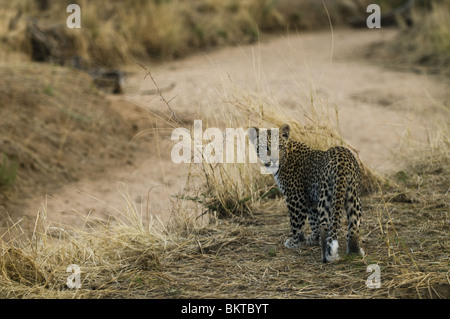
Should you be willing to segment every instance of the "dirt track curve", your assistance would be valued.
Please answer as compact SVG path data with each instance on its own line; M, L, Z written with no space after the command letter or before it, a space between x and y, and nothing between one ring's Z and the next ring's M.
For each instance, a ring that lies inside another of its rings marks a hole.
M391 172L403 165L395 155L410 131L413 139L426 140L426 131L418 128L439 115L434 112L435 104L448 98L448 84L429 76L410 72L406 73L388 69L365 58L364 54L370 44L395 36L395 30L341 30L335 31L333 40L330 32L309 33L280 37L271 37L253 46L231 47L205 53L200 53L181 60L154 66L148 66L160 87L169 89L164 95L171 100L171 105L177 114L192 119L196 111L204 112L219 101L226 93L223 84L230 79L237 85L253 89L259 85L283 105L294 109L299 95L309 99L309 84L313 84L319 97L325 100L330 107L338 106L342 134L360 153L360 157L378 172ZM49 219L67 224L79 214L103 217L123 209L125 202L119 191L123 192L126 185L131 198L146 209L148 199L150 212L166 220L170 206L171 195L181 189L185 180L187 167L174 164L170 159L170 143L161 143L159 152L156 147L147 146L142 155L130 165L111 169L106 177L95 180L86 179L67 185L49 196L36 196L27 201L26 215L35 216L38 210L45 210ZM144 79L145 72L137 66L132 66L127 81L126 93L121 96L110 96L113 106L127 118L142 117L142 109L167 111L158 96L141 93L155 88L149 78Z

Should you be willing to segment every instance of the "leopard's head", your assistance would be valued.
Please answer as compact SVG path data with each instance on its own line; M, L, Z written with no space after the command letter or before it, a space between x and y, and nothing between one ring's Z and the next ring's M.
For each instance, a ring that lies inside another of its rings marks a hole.
M290 129L289 125L285 124L279 128L269 129L260 129L253 127L248 130L250 143L252 143L261 162L271 173L276 173L279 167L283 162L283 160L286 156L286 152L287 150L286 145L289 138Z

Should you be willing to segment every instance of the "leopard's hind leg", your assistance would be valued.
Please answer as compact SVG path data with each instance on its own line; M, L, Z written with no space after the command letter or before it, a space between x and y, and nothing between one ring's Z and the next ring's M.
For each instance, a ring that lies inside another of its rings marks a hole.
M356 253L357 254L364 255L364 251L361 247L360 238L360 231L361 209L361 203L359 195L356 187L349 187L347 194L345 205L345 209L347 213L348 226L347 237L347 253L352 254Z
M345 183L345 178L337 176L334 180L331 180L329 185L324 184L322 190L322 195L319 204L320 210L323 212L318 215L323 216L328 216L328 224L326 219L321 219L320 223L321 231L322 255L323 262L339 261L338 246L339 248L338 239L338 235L340 227L340 215L344 207L346 186Z
M319 244L320 236L319 218L319 214L316 206L308 208L308 220L310 225L311 231L312 231L310 235L306 237L306 245L309 246L315 246Z

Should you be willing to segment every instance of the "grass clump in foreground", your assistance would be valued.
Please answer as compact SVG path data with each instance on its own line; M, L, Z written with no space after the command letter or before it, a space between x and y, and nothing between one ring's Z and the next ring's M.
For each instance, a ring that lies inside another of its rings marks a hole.
M81 230L52 225L47 222L43 208L36 222L30 225L31 233L27 238L25 221L10 226L8 232L2 236L0 255L0 296L6 298L289 298L448 298L450 294L448 266L448 212L449 194L438 184L433 182L435 172L423 171L420 176L424 181L420 189L406 184L387 193L375 193L363 197L364 207L362 229L365 256L348 258L341 250L341 261L324 265L320 259L320 247L313 247L291 250L284 247L283 242L289 231L288 217L282 202L275 200L269 209L262 208L249 217L219 219L211 215L205 215L201 218L189 217L181 201L177 201L173 211L177 218L164 227L155 220L145 223L141 212L127 194L123 194L126 208L119 217L106 221L86 220L86 227ZM367 289L366 282L369 275L365 270L372 264L379 265L381 274L381 288ZM67 267L73 264L80 265L81 289L69 289L66 284L68 276ZM420 200L410 200L398 196L398 192L416 194ZM443 169L448 168L448 157L440 160ZM444 182L450 178L448 169L440 177Z

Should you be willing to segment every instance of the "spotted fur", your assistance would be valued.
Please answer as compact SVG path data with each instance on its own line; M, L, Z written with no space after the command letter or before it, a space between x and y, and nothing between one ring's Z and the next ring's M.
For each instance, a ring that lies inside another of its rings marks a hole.
M357 161L349 149L339 146L331 148L326 151L314 150L302 142L290 140L290 129L288 125L283 125L279 130L278 145L278 156L274 156L270 151L272 138L271 130L267 130L267 134L259 134L259 130L254 128L249 131L249 137L254 146L261 161L266 167L270 167L279 188L284 195L289 213L292 237L286 240L285 246L289 248L298 248L300 244L313 245L321 245L323 263L338 260L338 235L341 213L345 210L348 222L347 241L347 253L354 253L363 254L360 244L359 232L361 215L360 187L361 179L360 169ZM311 228L311 233L307 238L304 234L304 228L307 218Z

